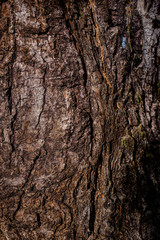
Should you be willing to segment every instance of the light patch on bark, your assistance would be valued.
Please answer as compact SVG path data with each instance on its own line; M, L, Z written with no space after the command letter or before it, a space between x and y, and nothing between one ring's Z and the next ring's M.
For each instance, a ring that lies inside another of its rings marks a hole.
M18 186L24 184L25 180L23 177L14 177L16 178L12 178L6 179L7 184L13 186Z

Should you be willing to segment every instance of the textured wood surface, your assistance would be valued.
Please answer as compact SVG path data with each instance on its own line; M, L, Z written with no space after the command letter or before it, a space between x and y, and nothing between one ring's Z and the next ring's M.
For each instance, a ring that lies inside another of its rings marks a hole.
M96 240L158 240L160 235L159 229L160 215L160 184L159 111L160 83L158 79L158 71L160 55L159 36L159 1L93 0L46 1L42 0L1 0L0 6L0 160L0 240L52 240Z

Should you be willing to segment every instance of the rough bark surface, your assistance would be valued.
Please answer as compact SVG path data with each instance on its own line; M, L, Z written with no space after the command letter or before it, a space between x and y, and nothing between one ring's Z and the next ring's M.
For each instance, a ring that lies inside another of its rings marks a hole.
M158 68L160 60L159 31L159 1L131 0L85 0L51 1L37 0L1 0L0 5L0 149L0 240L34 240L38 239L75 240L82 239L95 240L158 240L160 235L160 183L159 112L160 82L158 82Z

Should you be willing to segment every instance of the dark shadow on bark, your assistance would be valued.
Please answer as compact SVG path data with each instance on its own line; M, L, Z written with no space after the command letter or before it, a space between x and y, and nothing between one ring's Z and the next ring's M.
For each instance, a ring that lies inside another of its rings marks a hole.
M160 148L158 142L154 142L147 145L146 149L143 156L140 161L138 165L132 167L127 165L125 170L125 174L123 174L122 184L124 193L126 197L124 201L122 207L123 211L121 217L121 222L126 221L125 217L126 213L130 215L137 213L141 214L140 225L140 233L142 239L146 239L146 236L151 240L159 239L160 233L159 225L160 219L160 188L159 184L160 168L159 155L160 157ZM123 230L124 225L123 223L118 227ZM124 217L123 219L123 214L125 211Z
M147 146L144 157L142 160L142 167L144 171L143 175L139 174L138 179L139 179L138 192L138 201L140 205L140 208L142 212L142 228L147 226L151 229L151 234L150 239L159 239L160 233L159 223L160 221L160 188L159 184L160 168L160 164L159 160L160 154L160 149L159 144L160 143L156 142ZM143 228L142 230L141 228L142 232L144 232ZM142 236L143 238L143 233Z

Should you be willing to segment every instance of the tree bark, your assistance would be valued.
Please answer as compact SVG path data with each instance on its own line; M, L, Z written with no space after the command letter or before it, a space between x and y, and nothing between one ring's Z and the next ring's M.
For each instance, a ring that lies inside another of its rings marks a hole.
M1 175L0 186L0 240L34 240L38 239L73 240L83 239L94 240L155 240L159 239L160 233L159 225L160 219L160 161L159 128L160 124L159 111L160 85L158 68L160 60L159 29L159 18L158 11L160 7L158 0L149 1L141 0L78 0L49 1L39 0L1 0L0 5L0 118L1 125L0 134L0 171Z

